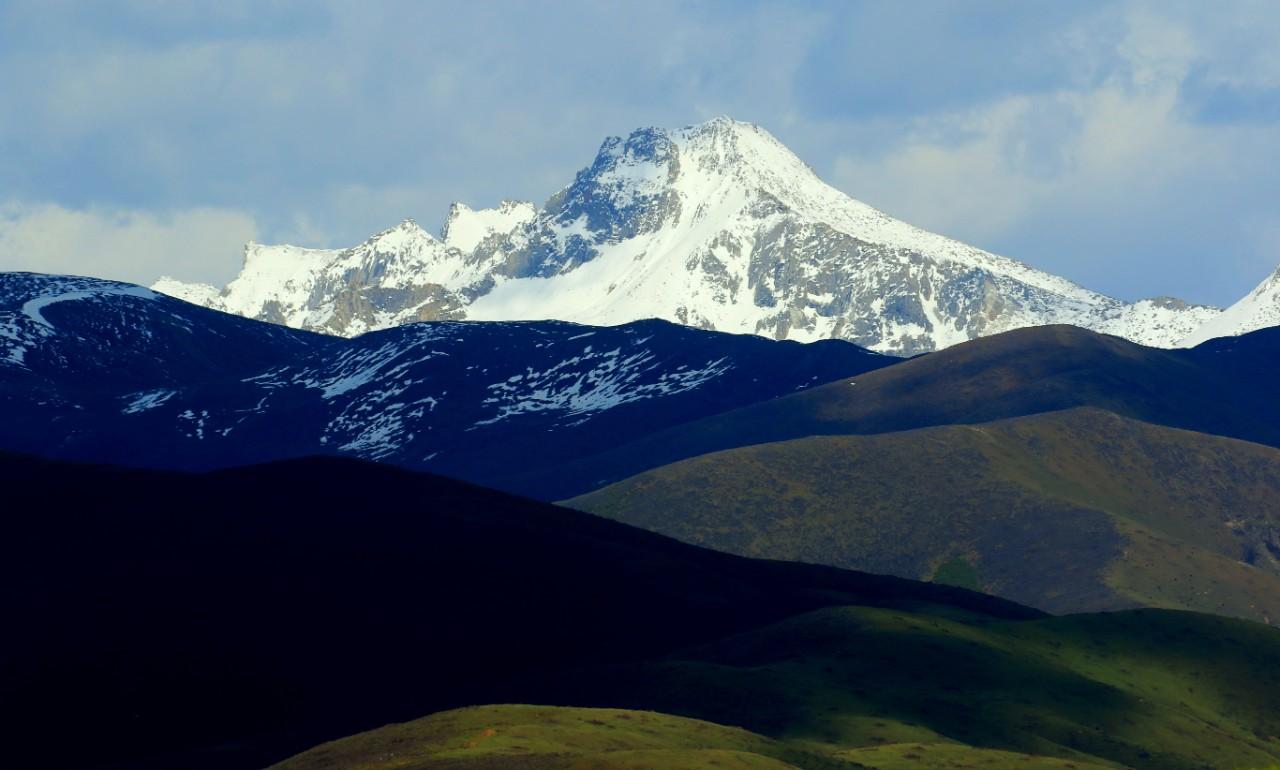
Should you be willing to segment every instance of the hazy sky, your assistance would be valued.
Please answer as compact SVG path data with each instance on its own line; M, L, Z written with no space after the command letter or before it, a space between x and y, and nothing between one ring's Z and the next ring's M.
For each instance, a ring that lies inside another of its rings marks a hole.
M1165 293L1222 305L1237 300L1280 262L1280 2L791 2L319 2L0 2L0 268L91 274L147 283L162 274L221 283L235 275L245 240L348 246L408 216L436 230L450 201L486 207L508 197L543 201L590 161L603 137L650 125L676 127L723 114L764 125L836 187L907 221L1016 258L1126 299Z

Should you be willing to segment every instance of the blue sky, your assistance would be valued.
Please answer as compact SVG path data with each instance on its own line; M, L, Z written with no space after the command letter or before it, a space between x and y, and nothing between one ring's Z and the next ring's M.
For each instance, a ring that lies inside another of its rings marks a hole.
M590 161L602 138L646 125L678 126L725 114L767 127L837 188L908 221L1013 257L1126 299L1165 294L1224 305L1237 299L1280 264L1280 4L1272 2L673 2L239 2L0 2L0 268L86 273L146 283L162 274L221 283L235 275L246 239L343 247L410 215L434 230L453 200L484 207L507 197L543 201Z

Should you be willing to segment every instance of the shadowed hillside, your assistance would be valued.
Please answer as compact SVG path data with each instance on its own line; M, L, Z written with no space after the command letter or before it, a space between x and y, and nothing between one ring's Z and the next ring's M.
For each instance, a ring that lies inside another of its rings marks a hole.
M199 475L71 465L0 454L0 484L8 493L0 555L0 608L8 629L0 640L0 716L7 728L6 759L21 767L257 768L321 740L445 708L506 698L514 681L533 672L589 662L643 659L822 606L857 604L925 609L932 606L1000 618L1035 617L1033 610L958 589L803 565L753 561L697 548L586 514L517 498L458 482L344 459L305 460ZM74 724L75 741L63 740Z

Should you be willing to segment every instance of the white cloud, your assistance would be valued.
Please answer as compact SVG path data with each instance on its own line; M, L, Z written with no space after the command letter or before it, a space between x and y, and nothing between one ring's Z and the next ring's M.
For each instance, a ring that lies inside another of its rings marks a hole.
M1257 172L1280 154L1280 139L1268 125L1205 123L1189 113L1183 100L1184 84L1209 47L1186 21L1177 23L1140 7L1121 18L1125 31L1102 51L1081 51L1085 57L1112 62L1106 76L1076 88L1009 96L963 110L916 116L892 145L870 153L844 152L833 163L832 183L907 221L1025 260L1101 290L1129 296L1170 292L1198 301L1229 303L1279 260L1255 211L1271 191ZM1076 41L1086 36L1080 29L1067 31Z
M235 265L243 234L316 246L348 246L407 215L434 230L452 200L488 207L509 196L542 202L587 163L604 136L646 125L677 126L722 113L763 124L838 187L911 222L1006 253L1120 296L1165 291L1223 303L1255 280L1259 263L1280 259L1268 251L1277 189L1271 170L1280 159L1280 10L1268 0L1207 4L1183 0L1104 0L1071 4L937 3L903 9L884 3L741 4L657 0L644 9L596 2L454 4L301 2L294 0L202 6L151 2L79 6L12 0L0 3L0 65L10 120L0 121L0 173L9 199L58 203L68 224L81 214L116 241L177 225L178 211L240 218L222 245L208 247L210 265L181 255L161 254L151 262L184 278L222 279ZM1202 294L1205 254L1245 268ZM102 272L90 258L33 264L28 267ZM10 233L41 207L10 208L0 223ZM9 234L2 265L17 264ZM22 252L67 253L26 242ZM154 268L126 267L137 278Z
M148 285L164 273L222 285L237 272L244 243L257 237L258 229L252 217L240 211L213 208L195 208L163 214L110 208L69 209L50 203L32 205L13 201L0 204L0 269L88 275Z

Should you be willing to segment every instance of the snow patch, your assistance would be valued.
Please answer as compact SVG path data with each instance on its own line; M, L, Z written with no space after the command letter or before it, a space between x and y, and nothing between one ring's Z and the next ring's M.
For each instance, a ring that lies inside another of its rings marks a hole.
M118 286L66 292L60 294L36 297L25 302L21 309L22 313L37 324L51 330L55 328L45 317L42 311L49 306L56 303L99 298L105 296L131 296L151 300L156 299L157 295L154 291L138 286Z
M179 391L166 389L156 390L133 394L125 397L130 400L122 411L125 414L135 414L159 407L171 399ZM190 413L189 409L184 415Z

